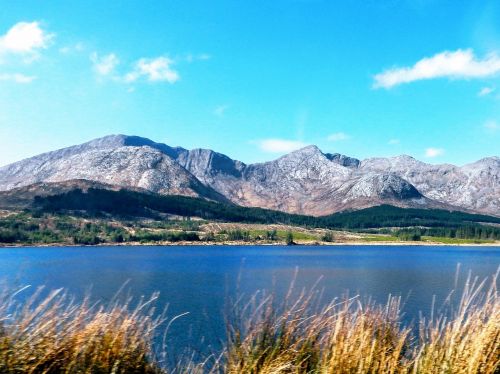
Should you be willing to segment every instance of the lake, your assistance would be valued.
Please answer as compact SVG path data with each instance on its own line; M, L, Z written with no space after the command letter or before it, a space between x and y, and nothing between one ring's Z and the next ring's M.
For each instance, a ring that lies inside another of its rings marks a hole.
M174 322L168 334L176 347L195 347L203 350L211 344L216 347L224 332L224 313L228 298L233 298L238 292L246 297L261 289L273 290L278 296L285 294L296 274L296 289L309 288L319 281L317 288L323 289L323 300L328 301L345 293L372 296L376 301L385 302L388 294L401 295L405 301L406 320L411 321L421 312L428 313L434 294L440 304L454 287L458 263L460 267L459 286L463 283L468 271L481 278L494 274L500 264L500 247L406 246L150 246L126 246L102 247L63 247L7 248L0 249L0 278L12 285L44 285L51 289L63 287L78 297L90 289L93 297L105 301L109 300L126 281L127 291L137 297L160 291L159 307L169 304L169 316L190 312ZM201 337L205 337L205 342L200 344Z

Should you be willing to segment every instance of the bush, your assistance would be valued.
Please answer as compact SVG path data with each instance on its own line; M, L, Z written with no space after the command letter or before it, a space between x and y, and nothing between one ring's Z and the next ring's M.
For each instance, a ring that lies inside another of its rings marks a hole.
M27 235L17 230L0 230L0 243L15 243L15 242L27 240Z
M228 236L228 240L235 241L249 241L250 239L250 235L249 231L235 230L230 230L232 231L228 231L227 236Z
M334 241L334 237L332 233L330 232L326 232L321 238L322 241L325 242L332 242Z
M271 231L266 231L266 239L272 241L274 241L278 239L277 232L278 231L274 229Z

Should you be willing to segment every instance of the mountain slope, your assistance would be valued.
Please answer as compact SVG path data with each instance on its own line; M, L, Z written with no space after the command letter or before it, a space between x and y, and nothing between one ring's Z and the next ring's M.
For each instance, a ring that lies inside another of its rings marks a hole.
M452 205L476 211L499 215L500 211L500 158L496 157L485 158L474 163L460 167L448 164L434 165L424 163L416 160L409 156L400 156L389 158L374 158L363 160L360 165L360 171L387 171L397 175L414 185L422 194L431 199Z
M205 185L188 172L173 159L183 149L176 149L136 137L129 137L118 135L99 139L80 145L40 155L0 168L0 190L8 190L42 182L60 182L77 179L82 179L125 187L136 187L163 194L172 194L202 197L219 200L226 200L222 196Z
M487 158L464 166L426 164L408 156L360 160L336 153L324 153L315 146L309 146L268 162L248 165L211 150L201 149L188 150L180 147L173 147L136 136L112 135L79 145L43 154L0 168L0 192L37 183L60 182L82 179L98 183L127 188L137 188L165 195L179 195L199 197L212 200L231 202L242 206L267 208L292 213L314 215L325 215L344 210L365 208L383 204L414 208L460 209L466 211L500 215L500 159L496 157Z
M36 212L79 213L92 216L104 213L117 217L121 216L161 218L162 214L190 217L197 217L225 222L272 223L291 224L313 227L342 228L405 227L409 226L452 227L482 223L500 224L500 217L470 214L461 212L430 209L406 209L385 205L353 211L336 213L332 215L319 217L291 214L265 209L244 207L192 197L157 194L142 190L133 190L118 189L113 186L101 185L80 181L73 181L69 183L47 184L32 188L31 199L24 195L25 207ZM0 207L3 207L3 198L7 192L0 192ZM25 194L25 187L13 191ZM41 189L41 193L33 193L36 188ZM49 188L53 192L45 194ZM11 198L15 192L9 191Z
M383 204L391 204L403 207L451 208L445 204L430 200L420 194L418 190L398 175L381 171L363 173L358 170L359 160L338 154L323 154L317 146L309 146L269 162L247 165L232 160L231 168L212 168L210 164L205 164L202 176L196 168L187 163L182 164L202 181L237 204L250 207L256 206L300 214L324 215L347 209L358 209Z

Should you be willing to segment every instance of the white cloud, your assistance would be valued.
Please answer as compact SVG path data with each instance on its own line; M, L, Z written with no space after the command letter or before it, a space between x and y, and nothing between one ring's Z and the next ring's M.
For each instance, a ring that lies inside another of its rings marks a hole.
M300 141L295 140L277 139L265 139L253 142L256 143L262 151L270 153L284 153L293 151L302 148L306 146L306 144Z
M28 76L23 74L17 73L13 73L15 74L0 74L0 81L10 81L23 84L31 83L32 81L36 79L36 77L34 76Z
M151 82L163 82L174 83L180 79L178 72L172 69L173 60L166 57L159 57L150 59L142 58L137 61L133 70L124 77L125 82L131 83L137 81L139 78L144 77Z
M223 117L225 112L229 107L227 104L223 104L225 105L220 105L215 108L213 112L214 114L215 115L219 117Z
M427 148L425 151L425 156L429 158L432 158L440 156L444 154L444 149L440 148L434 148L430 147L432 148Z
M400 139L390 139L388 142L389 145L396 145L400 144Z
M488 120L484 125L484 127L488 132L493 133L500 131L500 124L497 122L493 120Z
M478 96L486 96L494 92L495 90L495 88L491 87L484 87L478 92Z
M412 67L395 68L389 69L374 76L373 88L383 88L388 89L401 84L422 80L446 77L456 79L481 78L495 75L500 73L500 57L493 52L482 59L476 57L471 49L463 50L460 49L456 51L444 51L433 56L424 58L417 62Z
M35 21L36 22L20 22L11 27L6 34L0 36L0 54L19 54L31 57L31 60L37 57L37 52L41 49L47 48L54 35L48 33L41 28L40 23Z
M100 75L105 76L109 75L114 72L115 68L119 64L119 60L116 55L112 53L101 57L95 52L90 55L90 59L92 62L94 71Z
M336 133L330 134L327 138L328 141L336 142L337 141L347 140L351 137L347 134L343 132L338 132Z

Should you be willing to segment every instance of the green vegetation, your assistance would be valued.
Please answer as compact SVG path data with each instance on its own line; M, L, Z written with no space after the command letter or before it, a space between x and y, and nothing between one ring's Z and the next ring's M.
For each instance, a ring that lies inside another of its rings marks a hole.
M451 239L478 239L483 241L500 239L500 229L496 227L483 225L467 225L453 228L448 227L434 228L427 228L423 227L402 229L397 231L395 234L403 240L421 240L422 236L446 238Z
M278 230L275 229L271 230L249 230L250 236L253 240L261 239L272 241L285 241L287 237L289 230ZM293 238L297 240L306 241L319 241L319 236L305 232L297 231L292 231Z
M421 239L421 232L420 228L417 228L413 229L405 229L396 231L395 235L401 240L406 241L420 241Z
M92 219L55 214L32 215L28 213L19 213L0 219L0 243L11 244L67 244L94 245L104 243L114 243L137 242L143 243L160 242L199 241L201 237L192 229L199 229L199 223L195 223L178 220L160 222L155 221L128 221L121 222L105 219Z
M248 229L235 228L214 230L214 226L208 230L203 227L209 222L183 218L155 220L151 219L137 219L122 217L118 218L75 215L68 215L68 213L34 213L24 212L0 218L0 243L32 245L49 244L67 244L86 245L132 243L146 244L151 243L205 242L216 243L231 242L254 243L281 243L285 244L293 242L308 243L333 243L336 239L336 234L329 230L322 233L299 227L268 230L242 225ZM454 228L430 228L420 227L396 229L370 229L361 230L358 239L367 242L387 242L410 241L433 242L448 244L476 244L491 243L499 239L499 229L493 226L471 225Z
M342 212L322 217L316 217L292 214L258 208L250 208L181 196L167 196L130 191L126 190L116 191L97 189L90 189L85 193L80 190L76 189L65 194L35 198L35 207L44 212L84 211L88 214L100 216L104 213L117 216L161 218L161 214L171 214L186 217L198 217L203 219L220 221L270 224L275 223L307 227L316 227L346 229L363 229L368 228L421 226L443 228L454 228L482 223L493 223L500 224L500 218L459 212L452 212L441 210L406 209L385 205L349 212ZM496 234L500 231L497 227Z
M324 242L332 242L334 241L334 237L332 233L330 232L326 232L323 236L322 234L321 240Z
M164 196L125 190L117 191L90 189L85 193L77 189L64 194L35 199L35 209L0 218L0 244L68 244L91 245L106 243L124 243L199 242L246 242L250 243L333 242L335 238L331 230L347 230L359 233L362 241L430 241L448 244L475 243L489 243L500 239L500 218L436 210L403 209L390 206L380 206L353 212L345 212L323 217L316 217L297 215L257 208L249 208L180 196ZM206 233L202 227L208 222L229 222L241 224L285 225L283 229L250 228L216 229ZM322 234L312 231L313 228L329 229Z
M492 240L476 239L468 239L454 238L438 237L424 236L420 239L425 242L435 242L445 244L481 244L494 243L494 241Z
M496 286L498 276L494 276L488 289L487 283L468 278L462 294L450 292L448 308L427 319L422 316L414 328L403 323L400 298L390 297L385 305L362 301L359 297L335 299L323 307L317 290L303 291L296 297L289 296L282 304L263 291L247 300L238 299L227 318L227 334L223 350L195 362L192 356L176 358L177 363L167 367L169 360L168 352L155 352L153 341L168 329L168 322L163 313L154 318L156 295L134 307L114 301L107 306L91 304L87 298L80 305L59 290L51 292L44 296L40 290L23 302L17 301L20 291L0 290L0 372L7 374L35 373L158 374L180 373L217 374L271 374L350 373L373 374L382 373L405 374L416 373L423 374L446 373L496 374L500 368L500 299Z
M385 235L378 235L376 236L363 236L362 239L363 241L372 242L395 242L400 240L398 237Z

